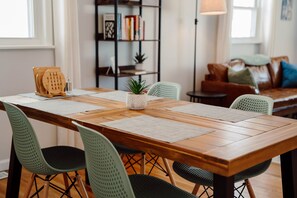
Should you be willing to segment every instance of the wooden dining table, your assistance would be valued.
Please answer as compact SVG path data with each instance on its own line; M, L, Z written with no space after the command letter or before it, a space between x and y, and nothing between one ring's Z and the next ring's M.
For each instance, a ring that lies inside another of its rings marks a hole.
M126 108L125 102L106 98L95 97L91 94L87 94L59 99L50 99L54 100L78 102L100 107L101 108L91 110L63 115L31 106L26 103L18 102L17 106L23 110L28 117L41 121L76 131L78 129L71 123L74 121L96 130L104 135L113 142L124 145L133 149L137 149L149 153L153 153L168 159L184 163L201 168L214 173L214 198L234 198L234 175L242 171L276 156L280 156L281 160L282 185L284 198L297 198L297 121L293 119L262 114L236 122L228 121L218 118L212 118L179 111L173 111L172 108L181 107L188 105L195 104L185 101L180 101L163 98L159 98L149 101L147 107L143 110L130 110ZM199 135L181 140L172 142L165 141L105 125L104 123L125 119L128 119L143 115L159 119L163 119L197 127L208 130ZM18 197L21 172L22 167L17 158L12 144L9 170L9 174L6 195L7 198L11 198ZM92 92L101 93L113 92L112 90L97 88L85 89ZM207 106L203 106L204 109L211 109L211 111L228 111L231 109L222 109L221 107ZM5 109L0 101L0 110Z

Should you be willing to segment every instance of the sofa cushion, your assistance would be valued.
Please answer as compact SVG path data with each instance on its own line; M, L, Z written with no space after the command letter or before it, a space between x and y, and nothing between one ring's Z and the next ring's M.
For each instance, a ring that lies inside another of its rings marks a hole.
M258 89L257 83L256 83L252 73L249 68L246 68L239 71L236 71L230 67L229 69L228 67L228 81L233 83L244 84L250 85L256 87L254 88Z
M253 55L242 55L237 57L236 59L242 60L246 66L247 65L258 66L265 65L269 63L270 63L270 58L268 56L261 54L257 54Z
M272 83L269 71L266 64L261 66L247 66L250 70L253 75L254 78L258 86L259 90L263 90L272 88Z
M289 60L287 56L278 56L280 57L275 57L271 58L271 63L268 65L271 78L272 82L272 84L274 88L281 87L282 79L282 74L281 61L283 60L287 62L289 62Z
M297 86L297 66L295 65L290 64L284 61L281 61L282 69L282 87L285 88L296 88Z
M228 67L222 64L218 64L212 63L214 64L209 64L207 65L211 78L211 80L227 82L228 80L227 71L228 73Z

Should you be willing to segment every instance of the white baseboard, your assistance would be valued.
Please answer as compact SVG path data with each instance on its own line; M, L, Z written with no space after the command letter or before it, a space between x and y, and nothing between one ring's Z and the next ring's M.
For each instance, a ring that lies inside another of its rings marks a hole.
M3 159L5 160L0 160L0 171L8 170L9 166L9 159Z

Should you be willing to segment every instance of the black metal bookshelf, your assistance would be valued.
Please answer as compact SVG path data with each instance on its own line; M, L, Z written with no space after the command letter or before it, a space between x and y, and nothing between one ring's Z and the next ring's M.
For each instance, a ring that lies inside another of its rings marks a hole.
M118 0L95 0L95 34L96 46L95 50L96 56L95 54L96 74L96 87L99 87L99 82L100 76L113 77L114 79L114 89L118 90L119 84L119 78L124 77L138 76L140 81L142 75L157 75L157 80L160 81L161 72L160 74L161 67L160 65L161 59L160 55L161 43L161 0L157 0L155 3L158 5L146 5L142 3L142 0L138 1ZM118 24L117 20L114 21L115 25L114 31L115 35L113 39L109 39L107 40L103 38L103 33L99 33L99 18L98 20L99 14L99 6L112 6L114 9L115 20L119 12L118 11L120 7L135 7L139 9L139 15L142 16L143 8L149 8L158 9L158 34L156 39L132 40L126 40L118 39L117 34L118 36L117 28ZM157 71L146 71L145 74L130 74L118 73L118 68L121 72L121 70L131 69L131 70L135 69L135 65L118 65L118 56L119 54L118 45L120 42L133 43L138 42L138 53L142 53L142 42L156 42L157 44L156 51L157 49L157 61L156 59L157 67ZM110 42L114 44L115 66L115 71L111 72L107 72L109 67L107 66L99 66L99 46L101 42Z

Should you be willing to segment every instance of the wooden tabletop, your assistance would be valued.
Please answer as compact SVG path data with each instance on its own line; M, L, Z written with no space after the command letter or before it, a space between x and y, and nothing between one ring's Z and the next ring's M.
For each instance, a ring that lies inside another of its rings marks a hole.
M147 152L154 153L167 158L196 166L226 177L231 176L245 169L269 159L297 148L297 123L295 120L276 116L263 115L236 123L212 119L168 110L168 108L189 104L189 102L172 100L163 98L158 100L149 101L145 110L135 111L126 109L125 104L121 102L94 97L90 95L72 97L64 98L68 100L82 102L105 107L105 109L101 109L64 116L46 112L20 105L18 105L27 115L28 117L67 128L77 130L75 126L70 122L74 120L86 126L99 131L113 142L118 143ZM131 117L139 115L145 115L177 121L211 129L213 130L206 134L189 139L172 143L165 142L135 134L104 126L100 123ZM105 89L88 89L100 92L110 91ZM0 103L0 109L4 110L2 103Z

